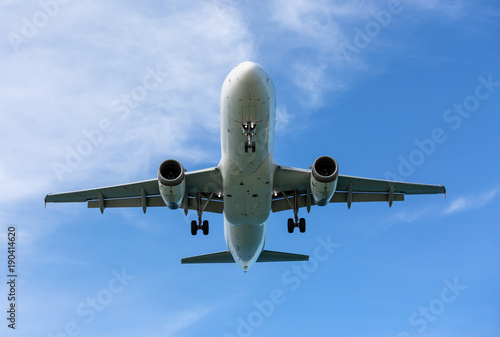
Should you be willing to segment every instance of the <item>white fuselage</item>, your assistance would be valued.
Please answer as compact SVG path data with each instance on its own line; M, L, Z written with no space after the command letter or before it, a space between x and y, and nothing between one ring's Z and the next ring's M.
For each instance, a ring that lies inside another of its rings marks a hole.
M275 94L274 85L270 77L260 65L252 62L243 62L235 67L226 78L222 87L220 105L222 157L219 166L223 181L224 217L224 232L226 242L237 264L245 271L255 263L263 249L266 237L267 223L271 210L273 178L276 167L273 150L275 121Z

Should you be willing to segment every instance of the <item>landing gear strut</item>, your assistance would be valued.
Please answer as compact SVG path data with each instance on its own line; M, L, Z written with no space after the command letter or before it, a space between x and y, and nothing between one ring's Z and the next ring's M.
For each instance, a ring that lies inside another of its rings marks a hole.
M246 124L242 124L243 131L247 138L245 142L245 153L247 153L250 148L254 154L256 148L255 145L255 141L252 141L252 138L255 133L256 124L248 120Z
M197 192L196 197L197 207L198 221L194 220L191 223L191 233L192 235L196 235L198 230L202 230L204 235L208 235L209 233L209 221L207 220L203 220L202 222L202 214L205 209L210 201L214 194L212 193L207 196L203 196L207 199L203 205L202 204L202 199L201 201L202 194Z
M287 194L283 191L282 193L285 199L288 203L292 209L294 213L294 218L289 218L287 222L287 228L289 233L293 233L294 229L298 227L301 233L304 233L306 229L306 222L304 218L299 219L298 215L299 205L299 195L298 191L294 191L294 201L292 205L292 203L288 198Z

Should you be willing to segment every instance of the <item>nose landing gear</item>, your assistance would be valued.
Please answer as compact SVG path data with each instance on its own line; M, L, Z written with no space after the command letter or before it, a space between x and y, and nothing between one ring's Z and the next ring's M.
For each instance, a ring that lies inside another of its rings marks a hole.
M251 121L247 121L247 123L246 124L242 124L243 133L246 135L247 139L245 142L245 153L247 153L250 148L254 154L255 150L255 141L252 141L252 138L255 133L256 125L256 124Z
M245 153L248 153L248 150L251 149L254 154L255 151L255 141L252 141L250 144L250 141L245 141Z

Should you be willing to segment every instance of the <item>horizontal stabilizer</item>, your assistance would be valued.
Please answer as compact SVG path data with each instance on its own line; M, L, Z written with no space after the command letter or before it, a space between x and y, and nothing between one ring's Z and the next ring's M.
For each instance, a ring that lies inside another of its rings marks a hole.
M201 255L185 258L181 259L181 263L183 264L187 264L210 263L233 263L235 262L230 252L228 251L223 251L223 252Z
M208 254L185 258L181 259L181 264L188 264L211 263L233 263L235 262L232 255L229 251L224 251L222 252ZM256 262L272 262L295 261L308 261L310 256L305 255L273 251L263 250Z
M263 250L257 261L258 262L271 262L292 261L309 261L309 256L305 255L290 253Z

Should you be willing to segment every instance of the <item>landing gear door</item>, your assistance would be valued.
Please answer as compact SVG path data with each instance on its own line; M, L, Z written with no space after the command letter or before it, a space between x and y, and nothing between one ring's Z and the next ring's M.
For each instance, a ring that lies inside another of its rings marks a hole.
M256 115L256 106L243 106L242 109L242 123L245 124L249 121L253 124L254 124L257 122Z

